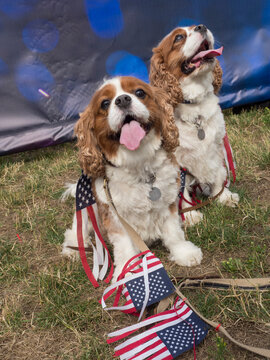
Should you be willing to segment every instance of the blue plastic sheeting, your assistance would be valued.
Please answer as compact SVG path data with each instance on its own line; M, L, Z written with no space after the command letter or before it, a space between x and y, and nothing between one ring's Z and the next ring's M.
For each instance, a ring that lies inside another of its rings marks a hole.
M105 76L132 75L148 81L149 62L152 54L152 48L175 27L203 23L214 33L217 46L224 45L223 57L219 57L224 73L223 85L220 94L220 104L224 108L262 101L270 99L270 0L229 0L223 1L207 0L62 0L0 0L0 154L37 148L70 140L72 136L74 124L78 117L78 113L84 110L97 86Z

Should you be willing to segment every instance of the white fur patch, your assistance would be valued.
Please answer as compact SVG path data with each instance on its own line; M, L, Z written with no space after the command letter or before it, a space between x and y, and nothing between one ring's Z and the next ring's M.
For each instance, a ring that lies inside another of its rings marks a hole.
M193 29L187 28L182 28L187 32L187 36L186 41L182 49L184 55L187 59L193 56L199 48L201 44L204 40L207 40L210 46L210 48L213 48L214 40L214 39L213 35L209 29L206 33L202 35L199 31L195 31L193 27Z

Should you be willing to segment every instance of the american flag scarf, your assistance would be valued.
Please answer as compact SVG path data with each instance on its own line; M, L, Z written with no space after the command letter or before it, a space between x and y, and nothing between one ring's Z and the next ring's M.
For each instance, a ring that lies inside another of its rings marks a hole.
M158 302L176 291L171 281L160 260L150 251L145 251L131 258L125 265L121 273L118 277L117 282L106 288L100 301L104 309L109 310L120 310L126 313L132 313L135 315L139 315L139 321L145 309L145 308L150 305ZM114 302L112 307L107 307L106 302L109 297L116 292ZM120 298L122 292L126 300L125 304L121 306L118 305ZM130 276L125 277L128 273Z
M119 356L121 360L170 360L177 357L186 351L193 348L194 352L194 357L196 358L195 348L205 337L210 327L196 315L185 303L182 299L177 298L175 304L170 310L151 316L137 324L129 326L123 329L108 334L109 339L107 341L109 344L126 338L133 334L140 329L155 323L156 324L145 331L128 339L114 348L115 352L114 356Z
M83 267L88 278L94 287L99 287L97 280L103 280L108 270L109 270L109 274L105 280L106 284L110 282L113 274L113 263L108 249L105 242L100 233L97 222L95 212L95 203L96 203L94 195L92 191L92 185L91 178L86 175L83 172L77 184L76 193L76 207L77 231L78 249ZM90 241L93 252L93 269L92 271L87 261L83 238L83 232L82 228L88 220L88 215L90 219L95 233L95 246L91 240ZM84 218L84 224L82 223Z

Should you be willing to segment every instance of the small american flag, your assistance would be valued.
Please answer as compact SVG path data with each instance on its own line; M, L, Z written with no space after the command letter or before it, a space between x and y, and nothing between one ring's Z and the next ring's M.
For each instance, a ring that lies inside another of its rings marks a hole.
M187 306L183 300L176 299L174 306L169 310L150 317L141 322L109 334L107 343L113 343L129 336L137 331L141 328L156 323L156 324L144 332L130 338L115 348L115 356L120 356L120 360L170 360L193 348L195 355L195 347L204 339L207 334L209 326L203 321Z
M99 286L97 279L103 279L110 267L110 271L108 276L104 281L108 283L111 280L113 272L113 264L107 247L103 238L102 237L98 227L94 209L95 203L96 203L94 195L92 191L92 183L91 178L86 175L83 172L77 184L76 193L76 207L77 229L77 233L78 247L83 267L90 281L95 288ZM90 241L93 252L93 272L91 269L87 261L84 244L82 227L83 225L83 216L87 222L87 213L91 221L95 234L95 245Z
M146 251L131 258L125 265L122 272L118 277L118 281L107 288L104 292L101 301L102 306L108 310L116 309L128 313L136 313L141 312L141 316L146 307L159 301L173 293L174 293L175 289L161 262L154 254L149 251ZM113 307L108 308L105 302L116 290L116 295ZM118 306L121 293L126 297L126 303L122 306ZM133 273L133 274L125 278L127 273Z

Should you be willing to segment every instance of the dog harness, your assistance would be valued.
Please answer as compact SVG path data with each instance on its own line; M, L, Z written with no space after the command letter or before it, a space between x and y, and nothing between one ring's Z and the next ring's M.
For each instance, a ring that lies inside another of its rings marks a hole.
M233 179L233 184L236 180L236 166L231 145L230 145L227 133L226 133L223 139L223 148L224 160L227 171L228 176L223 187L222 188L219 193L205 201L201 202L196 196L196 191L198 187L202 191L200 184L195 184L192 188L192 190L190 194L192 199L189 201L184 197L184 193L186 180L186 174L190 174L186 168L180 168L180 182L181 180L180 190L178 195L179 199L179 210L181 217L184 222L185 219L184 212L188 212L202 207L208 204L218 197L223 191L225 186L228 188L230 184L230 173L232 173ZM183 202L189 203L190 207L183 209Z

